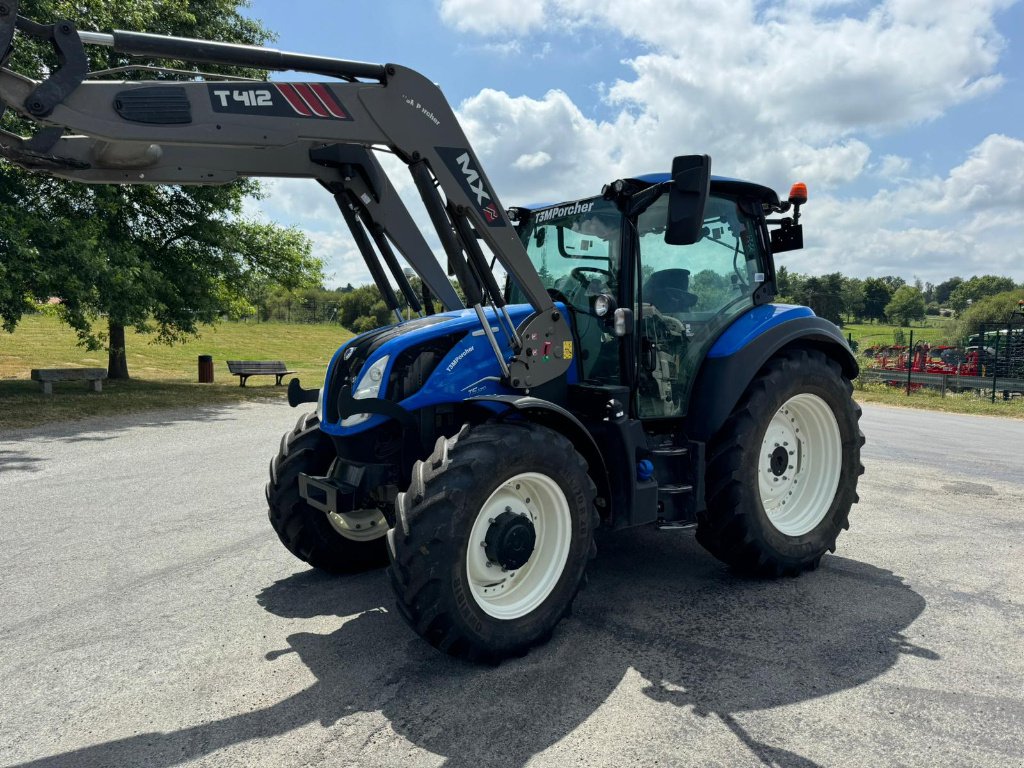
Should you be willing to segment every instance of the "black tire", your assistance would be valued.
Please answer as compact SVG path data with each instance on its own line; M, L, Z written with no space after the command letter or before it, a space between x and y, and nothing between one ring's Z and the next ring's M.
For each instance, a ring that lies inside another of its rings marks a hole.
M834 552L839 532L849 528L849 511L858 500L856 489L858 478L864 470L859 453L865 439L858 426L862 409L852 399L852 385L837 362L816 351L794 350L769 360L749 386L740 401L708 447L706 482L707 509L698 515L697 540L713 555L742 573L767 577L794 575L817 567L825 551ZM816 395L827 403L837 422L841 444L842 466L835 495L825 515L813 529L799 536L785 535L771 523L762 503L758 482L759 460L762 442L773 417L793 396L804 393Z
M439 439L431 456L415 465L409 489L396 502L397 523L387 536L391 561L389 572L399 611L416 632L441 651L468 660L495 663L506 657L520 656L549 639L556 624L571 612L572 603L584 580L587 561L595 555L594 532L599 520L594 503L596 491L584 460L563 435L527 421L463 426L457 437ZM480 544L469 540L472 527L493 492L509 480L525 472L538 473L555 482L568 503L570 519L568 558L550 593L536 608L519 618L499 619L482 610L470 588L466 548Z
M298 558L320 570L332 573L356 573L383 566L387 561L384 537L368 541L355 541L342 536L330 523L325 513L310 506L299 494L298 477L300 473L317 476L325 475L336 455L330 440L319 428L319 419L313 412L300 417L294 429L283 435L279 452L270 463L270 479L266 487L270 522L285 547Z

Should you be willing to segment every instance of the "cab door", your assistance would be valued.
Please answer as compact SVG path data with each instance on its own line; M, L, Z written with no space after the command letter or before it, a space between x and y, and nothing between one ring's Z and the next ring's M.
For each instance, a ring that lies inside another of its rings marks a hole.
M565 303L570 310L578 351L575 357L580 380L592 383L617 385L623 382L620 349L622 341L612 333L610 318L597 317L593 308L593 298L601 294L611 295L621 304L624 287L620 279L623 215L614 202L599 198L589 198L535 211L520 232L527 254L552 298ZM509 296L512 303L526 300L513 284Z
M755 304L754 294L765 280L765 259L762 244L762 219L746 214L736 198L713 194L707 199L701 240L689 246L670 245L664 241L668 210L668 194L663 194L636 218L634 249L636 254L635 315L637 319L637 352L635 408L640 419L685 417L693 381L709 349L723 330Z

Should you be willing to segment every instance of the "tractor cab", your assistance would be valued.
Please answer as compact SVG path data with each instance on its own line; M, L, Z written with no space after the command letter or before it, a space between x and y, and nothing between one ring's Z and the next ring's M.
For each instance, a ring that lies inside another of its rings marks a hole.
M580 381L608 385L629 384L632 392L631 415L644 419L685 417L695 376L710 347L724 330L753 307L768 302L775 295L771 242L765 212L782 210L776 192L762 185L714 176L701 203L695 241L685 245L668 242L673 179L669 174L653 174L608 184L603 195L559 204L516 209L519 234L531 261L552 298L569 306L578 349L578 373ZM510 280L509 298L514 304L525 300Z

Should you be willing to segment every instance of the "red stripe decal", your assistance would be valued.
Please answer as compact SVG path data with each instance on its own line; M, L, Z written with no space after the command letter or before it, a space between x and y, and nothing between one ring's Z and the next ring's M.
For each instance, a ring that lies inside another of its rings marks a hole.
M301 98L290 84L276 84L275 86L295 111L299 114L307 117L311 116L311 112Z
M348 115L328 88L321 84L313 82L310 86L326 107L332 116L341 119L350 119Z
M316 116L324 118L328 117L328 113L325 107L307 85L303 84L293 84L294 88Z

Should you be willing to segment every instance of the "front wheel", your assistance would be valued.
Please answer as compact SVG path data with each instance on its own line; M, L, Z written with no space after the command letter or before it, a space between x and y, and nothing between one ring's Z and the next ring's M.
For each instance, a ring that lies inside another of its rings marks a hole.
M790 351L770 361L754 379L729 418L711 442L707 470L707 509L698 516L697 540L714 555L740 571L763 576L794 574L816 567L825 551L834 551L838 534L849 526L849 511L857 500L856 485L863 470L859 451L865 440L858 426L861 410L852 398L852 386L837 363L817 351Z
M269 520L284 546L294 555L317 569L332 573L355 573L383 566L386 562L384 538L388 523L378 510L364 510L342 515L326 513L309 505L299 492L299 475L321 476L327 474L336 456L335 450L328 436L321 431L318 417L310 412L300 417L294 429L284 434L278 454L271 460L269 481L266 487Z
M400 611L417 633L444 652L472 660L493 661L519 655L547 639L560 619L567 614L582 581L587 560L595 551L593 537L598 518L594 506L595 489L584 461L564 435L528 422L506 422L463 428L455 438L440 439L431 457L415 465L409 489L396 500L397 524L387 535L392 564L389 571Z

